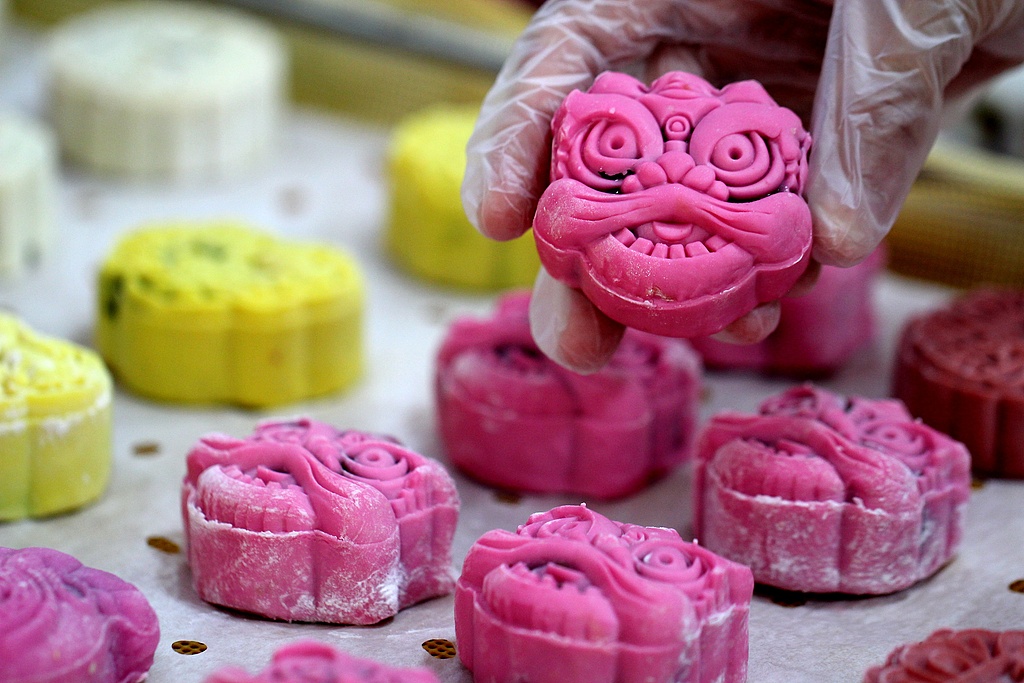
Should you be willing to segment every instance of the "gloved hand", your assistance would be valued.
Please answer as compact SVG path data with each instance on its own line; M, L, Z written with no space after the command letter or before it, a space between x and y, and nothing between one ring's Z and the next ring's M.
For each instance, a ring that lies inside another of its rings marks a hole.
M867 257L889 230L938 133L944 111L974 87L1024 60L1024 3L1019 0L835 0L737 0L547 0L519 38L486 99L469 145L462 197L469 219L483 234L499 240L515 238L530 228L539 197L547 183L550 160L550 119L564 98L572 89L584 89L604 70L626 71L647 82L669 70L694 72L717 85L750 78L760 81L777 102L799 113L814 137L806 196L813 216L815 261L847 267ZM623 327L602 314L582 295L540 272L531 307L532 332L543 351L556 361L581 372L600 368L616 348ZM721 336L744 342L760 341L778 322L778 301L761 306L728 327ZM817 269L810 268L802 286L812 282Z

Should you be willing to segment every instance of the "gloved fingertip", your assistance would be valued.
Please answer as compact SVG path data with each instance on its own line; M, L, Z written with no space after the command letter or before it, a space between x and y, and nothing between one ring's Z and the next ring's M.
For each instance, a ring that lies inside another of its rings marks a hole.
M505 241L517 238L531 228L532 218L537 202L530 197L520 194L511 194L493 190L484 194L478 210L476 227L484 235L494 240Z
M530 308L530 323L535 342L544 354L560 365L581 374L590 374L604 367L617 348L625 331L625 327L609 318L595 307L582 293L555 280L542 269L538 275L534 288Z
M781 313L781 307L780 302L774 301L760 305L749 313L733 322L720 332L713 335L713 339L734 344L753 344L764 340L778 325Z

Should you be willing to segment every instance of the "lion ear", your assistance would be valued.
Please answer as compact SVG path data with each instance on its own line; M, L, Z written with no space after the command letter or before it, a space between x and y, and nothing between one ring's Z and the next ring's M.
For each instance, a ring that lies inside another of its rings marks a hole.
M746 80L728 84L721 89L721 98L724 103L738 102L747 102L776 105L777 104L760 83L754 80Z

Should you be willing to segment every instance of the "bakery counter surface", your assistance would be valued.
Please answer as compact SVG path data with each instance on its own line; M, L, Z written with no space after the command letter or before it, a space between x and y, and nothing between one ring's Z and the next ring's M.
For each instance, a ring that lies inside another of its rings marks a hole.
M117 389L114 400L114 474L101 501L72 514L47 519L0 524L0 546L49 546L72 554L88 565L110 571L140 587L158 612L162 634L149 680L155 683L201 683L210 672L230 663L261 669L278 646L300 638L316 638L356 654L406 666L427 665L446 683L472 680L456 659L434 659L421 645L430 638L455 639L451 596L415 606L373 627L346 627L270 622L212 607L196 598L184 557L179 495L186 453L199 436L216 431L244 437L263 418L306 415L335 425L391 434L418 451L445 461L435 433L432 387L434 355L448 324L459 314L488 312L494 297L461 294L420 284L394 269L381 248L388 201L383 162L387 132L299 110L288 115L275 162L264 171L232 183L212 186L133 184L65 169L59 195L57 244L42 264L17 281L0 282L0 306L17 313L38 330L92 345L96 270L116 239L136 226L157 220L238 217L288 237L326 241L356 255L367 279L366 373L356 388L332 397L264 412L218 407L185 407L148 402ZM939 627L1024 628L1024 596L1010 587L1024 576L1024 483L990 481L974 490L968 511L964 543L954 560L930 580L892 596L857 599L796 600L793 596L758 594L751 608L750 682L854 683L898 644L922 638ZM876 345L822 385L837 392L875 397L887 395L894 341L906 317L937 305L951 294L941 288L886 275L876 292L881 327ZM577 498L500 495L455 474L463 505L455 542L457 565L477 536L492 528L513 529L530 514ZM645 491L620 502L589 502L594 509L615 520L674 527L690 535L689 477L685 469ZM761 399L791 384L742 374L708 374L702 407L703 419L722 409L752 410ZM41 102L32 62L8 50L0 75L0 103L32 109ZM180 654L172 645L179 641L199 641L208 647L200 654Z

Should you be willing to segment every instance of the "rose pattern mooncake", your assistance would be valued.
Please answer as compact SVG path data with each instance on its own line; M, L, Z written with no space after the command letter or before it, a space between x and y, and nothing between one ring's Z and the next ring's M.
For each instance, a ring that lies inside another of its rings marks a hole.
M820 593L883 594L901 590L933 574L951 559L962 537L964 509L970 494L969 454L963 445L912 418L900 401L844 397L807 385L793 388L764 401L757 415L722 413L710 419L698 440L694 486L695 528L698 541L708 549L752 568L756 582L789 590Z
M159 627L156 614L145 597L137 588L108 572L84 566L74 557L50 548L13 549L0 547L0 683L137 683L145 679L152 664L159 639Z
M811 214L801 194L805 186L810 138L795 113L777 105L757 81L742 81L717 89L695 75L671 71L647 86L625 74L610 72L600 75L587 92L575 91L566 98L552 121L553 141L550 183L540 198L533 229L542 263L551 276L581 290L604 314L630 327L668 336L692 337L713 334L762 303L778 299L789 290L806 268L811 248Z
M269 666L260 674L252 675L233 667L220 670L207 678L205 683L431 683L439 683L438 678L426 668L402 669L388 666L366 659L356 657L316 641L301 641L284 646L276 651Z
M872 289L885 261L884 250L879 249L861 263L848 268L824 265L812 290L800 296L784 297L780 300L780 316L777 328L760 342L753 344L735 344L708 337L697 337L689 340L700 355L706 367L716 369L752 369L768 374L803 378L824 376L842 368L857 352L871 344L875 336L876 328Z
M452 325L438 353L435 386L439 431L450 462L477 480L504 489L549 493L568 492L601 498L619 497L635 491L678 466L690 454L696 430L702 365L685 340L662 338L629 328L607 366L595 373L581 376L544 357L530 335L528 316L529 293L505 294L491 319L460 318Z
M460 504L453 481L438 463L405 448L393 440L357 431L340 431L320 422L303 419L261 423L250 438L239 439L217 434L206 436L189 452L182 494L183 518L194 585L202 600L275 619L293 621L362 624L376 623L417 602L449 593L454 585L451 549Z
M0 313L0 520L45 516L71 511L100 497L108 483L112 462L112 383L110 375L99 356L91 350L68 341L39 334L13 316Z
M911 413L933 427L963 442L971 453L973 470L980 476L1024 478L1024 290L977 289L956 299L947 306L910 320L904 327L898 347L894 372L893 395L905 402Z
M980 629L953 630L941 628L920 642L900 646L891 653L883 665L871 668L865 675L862 683L1024 683L1024 630L999 632Z
M697 545L683 542L675 530L618 523L581 506L565 506L532 515L515 533L503 530L488 531L468 551L456 589L455 623L459 657L479 683L587 683L739 683L747 678L748 614L754 584L749 569L722 558Z

